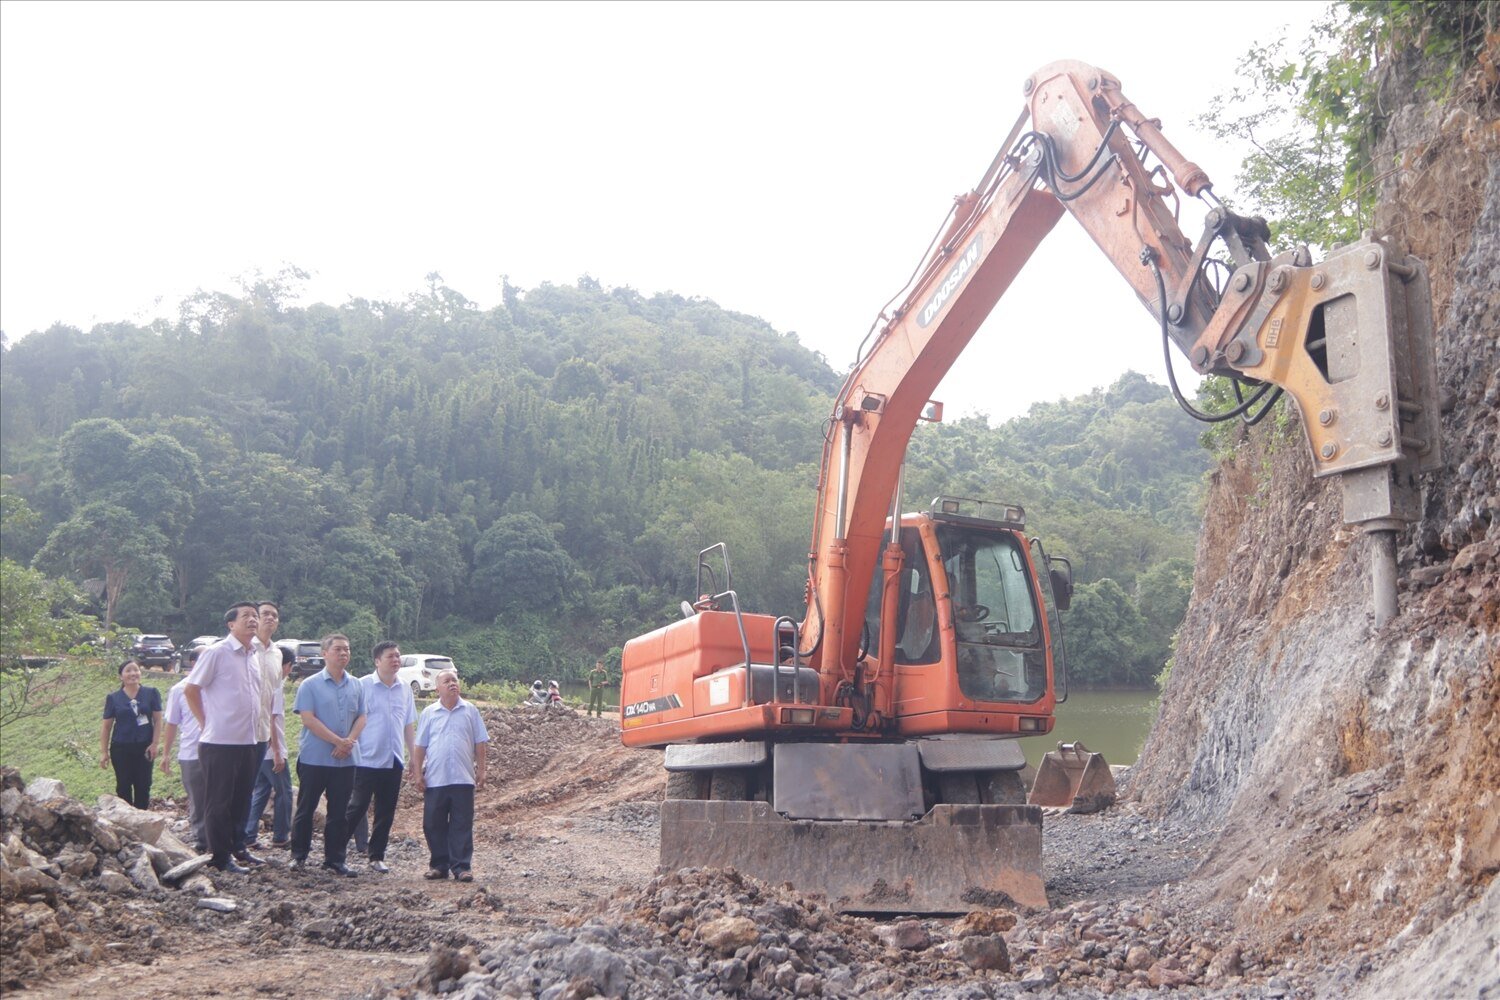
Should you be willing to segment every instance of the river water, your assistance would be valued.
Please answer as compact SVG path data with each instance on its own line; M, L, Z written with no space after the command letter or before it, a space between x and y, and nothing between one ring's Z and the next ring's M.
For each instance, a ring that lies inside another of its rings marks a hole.
M1037 766L1045 753L1056 748L1057 741L1082 741L1089 750L1103 754L1110 765L1134 763L1155 716L1158 694L1154 691L1071 691L1066 702L1056 707L1054 731L1047 736L1026 738L1021 741L1028 762Z
M1043 754L1055 748L1057 741L1081 741L1092 751L1103 753L1110 764L1129 764L1134 762L1154 718L1158 695L1153 691L1072 691L1065 703L1057 707L1054 731L1046 737L1027 738L1020 741L1029 763L1038 765ZM565 697L571 701L587 703L588 691L585 682L568 681L562 684ZM606 712L618 713L618 686L611 686L605 690Z

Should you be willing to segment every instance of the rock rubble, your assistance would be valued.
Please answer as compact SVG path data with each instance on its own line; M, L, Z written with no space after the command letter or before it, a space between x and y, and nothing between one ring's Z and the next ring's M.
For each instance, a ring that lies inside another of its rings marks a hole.
M6 768L0 776L0 988L16 989L51 971L94 962L125 947L146 956L161 946L160 917L155 900L167 894L162 877L193 860L193 852L168 830L165 816L138 810L114 796L103 796L93 810L67 795L60 781L42 778L25 785L16 771Z
M567 920L490 944L470 955L435 947L424 975L405 989L383 989L370 997L442 996L463 1000L503 997L582 998L736 997L759 1000L782 997L926 997L933 998L1142 996L1163 988L1205 995L1266 995L1273 970L1265 957L1236 945L1227 929L1199 915L1175 915L1139 901L1088 902L1030 915L997 910L975 912L960 919L909 919L881 922L836 913L820 896L803 896L788 886L774 887L729 869L686 869L657 877L639 892L621 891L598 913L576 912ZM1293 988L1278 978L1284 996Z

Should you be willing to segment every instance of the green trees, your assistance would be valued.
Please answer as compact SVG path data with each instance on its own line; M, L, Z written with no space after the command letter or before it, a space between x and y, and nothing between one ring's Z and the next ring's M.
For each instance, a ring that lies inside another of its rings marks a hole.
M1273 237L1284 245L1303 242L1321 246L1349 242L1371 223L1379 181L1390 165L1379 162L1375 152L1392 113L1371 84L1375 65L1399 60L1422 65L1411 75L1424 93L1437 98L1457 83L1462 71L1473 64L1500 17L1500 4L1493 0L1396 0L1350 0L1332 5L1307 38L1293 44L1286 39L1250 50L1240 61L1242 85L1217 97L1199 122L1219 137L1250 138L1256 150L1243 161L1237 182L1248 203L1272 220Z
M1068 647L1070 677L1082 682L1129 685L1137 684L1152 675L1140 673L1139 655L1145 636L1144 621L1125 591L1112 579L1107 578L1076 587L1071 610L1065 619L1064 630Z
M481 535L475 546L471 586L476 618L515 610L560 611L575 574L574 564L547 524L530 512L503 516Z
M394 636L411 651L449 653L486 678L573 674L633 636L668 622L692 592L698 550L725 541L745 608L800 616L822 428L840 378L823 359L760 321L699 300L581 284L507 291L503 305L485 312L435 277L408 301L288 307L284 280L258 280L241 295L195 295L177 324L100 326L88 334L58 326L6 346L0 372L0 470L10 475L6 492L32 502L35 524L5 513L5 547L51 572L105 581L101 613L185 638L217 630L223 608L238 599L270 598L282 605L283 635L312 638L337 629L358 640ZM1171 616L1151 574L1160 563L1190 558L1203 456L1162 388L1133 373L1086 396L1037 406L1024 418L993 427L983 417L918 428L906 467L909 508L943 492L1024 503L1051 551L1073 557L1081 585L1113 580L1148 634L1136 646L1164 646ZM248 344L275 363L254 383L203 379ZM1108 662L1097 680L1139 679L1142 670Z
M103 501L93 501L80 508L52 531L46 544L35 558L36 565L59 573L94 574L102 575L104 594L104 623L107 628L115 621L115 612L127 585L134 581L138 586L156 588L167 583L170 566L164 554L166 539L153 525L143 523L128 509Z
M5 669L24 656L46 656L60 654L95 636L99 629L99 621L83 612L84 598L70 585L6 558L0 558L0 669Z

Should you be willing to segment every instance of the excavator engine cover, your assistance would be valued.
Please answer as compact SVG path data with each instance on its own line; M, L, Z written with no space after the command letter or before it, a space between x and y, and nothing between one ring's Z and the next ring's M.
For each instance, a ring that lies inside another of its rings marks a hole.
M1113 774L1102 754L1091 752L1080 742L1058 742L1058 750L1047 753L1038 769L1028 801L1029 805L1066 808L1071 813L1094 813L1111 805L1116 801L1117 789Z

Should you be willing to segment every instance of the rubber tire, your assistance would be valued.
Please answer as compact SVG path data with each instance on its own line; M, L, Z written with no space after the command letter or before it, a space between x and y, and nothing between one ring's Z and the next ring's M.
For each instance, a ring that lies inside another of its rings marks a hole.
M981 803L988 804L1024 805L1026 801L1026 789L1019 770L1000 770L980 773L978 777L978 787Z
M413 681L410 686L412 693L414 699L422 697L422 690L419 682Z
M705 776L702 772L690 771L679 771L677 772L668 772L664 794L665 800L699 800L706 797Z
M717 769L712 774L709 796L710 800L721 801L744 801L748 799L748 773L741 769Z
M980 803L979 790L974 772L938 772L936 776L939 803L952 804L976 804Z

